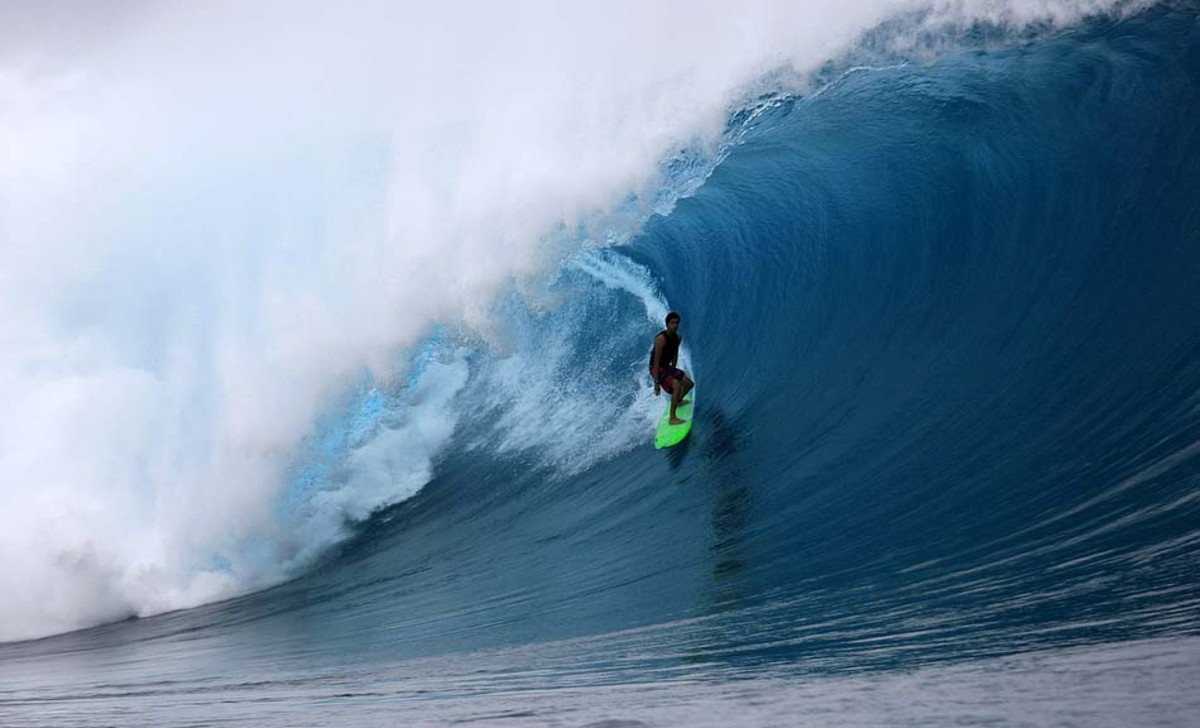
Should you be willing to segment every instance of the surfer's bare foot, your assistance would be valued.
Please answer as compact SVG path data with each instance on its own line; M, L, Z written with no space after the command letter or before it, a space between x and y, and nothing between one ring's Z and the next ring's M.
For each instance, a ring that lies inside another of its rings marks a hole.
M685 423L685 420L676 417L672 417L668 420L670 425L680 425Z

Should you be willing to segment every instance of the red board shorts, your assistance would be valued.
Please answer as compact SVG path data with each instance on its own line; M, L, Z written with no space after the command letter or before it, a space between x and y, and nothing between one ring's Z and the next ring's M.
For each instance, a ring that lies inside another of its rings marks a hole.
M660 367L659 374L658 385L659 383L666 392L674 394L674 383L680 381L685 377L685 373L681 370L675 367Z

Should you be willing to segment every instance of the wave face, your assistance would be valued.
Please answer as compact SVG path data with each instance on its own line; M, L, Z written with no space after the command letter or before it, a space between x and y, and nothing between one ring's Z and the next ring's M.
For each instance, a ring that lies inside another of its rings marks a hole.
M949 723L999 695L999 721L1184 722L1195 713L1200 620L1200 183L1200 29L1194 4L1160 6L1121 20L1096 20L1023 43L948 54L931 63L849 68L811 95L768 94L731 117L719 156L665 167L666 191L641 231L621 244L573 254L548 280L514 286L492 303L487 336L439 329L410 351L406 380L390 388L370 382L321 421L280 500L281 521L320 532L321 558L298 579L240 599L0 649L0 717L65 716L82 725L133 705L146 724L186 715L284 725L293 717L380 726L403 711L415 722L497 719L547 725L591 715L655 721L766 722L783 710L821 722L868 725L886 715ZM683 446L655 453L650 432L664 402L652 399L644 360L666 310L681 312L686 366L698 382L697 424Z

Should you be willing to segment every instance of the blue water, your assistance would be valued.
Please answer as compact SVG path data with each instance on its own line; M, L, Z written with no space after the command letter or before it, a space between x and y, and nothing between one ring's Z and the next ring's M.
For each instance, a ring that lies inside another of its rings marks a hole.
M730 119L729 144L702 185L655 216L626 244L578 253L536 295L514 293L496 304L509 329L499 348L438 333L409 386L448 371L465 371L453 444L437 455L432 479L416 496L373 515L293 582L233 601L0 648L0 723L7 725L393 725L477 721L506 725L898 724L1195 725L1200 714L1200 248L1200 11L1183 4L1159 6L1121 21L1099 20L1023 43L999 42L916 62L840 71L816 93L768 96ZM652 449L645 355L664 309L679 310L699 405L691 439L665 453ZM370 393L330 438L359 447L389 406ZM302 465L291 498L331 470Z

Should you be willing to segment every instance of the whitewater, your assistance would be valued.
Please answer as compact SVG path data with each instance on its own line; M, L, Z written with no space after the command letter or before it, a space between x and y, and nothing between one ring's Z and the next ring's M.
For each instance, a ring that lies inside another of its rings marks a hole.
M1200 9L1192 2L850 2L805 8L792 3L418 4L212 3L187 8L127 0L102 7L66 2L0 8L0 723L7 725L433 725L470 720L512 725L1191 725L1200 708L1200 365ZM683 365L704 391L690 439L659 453L650 443L665 400L654 398L644 359L667 310L682 313Z

